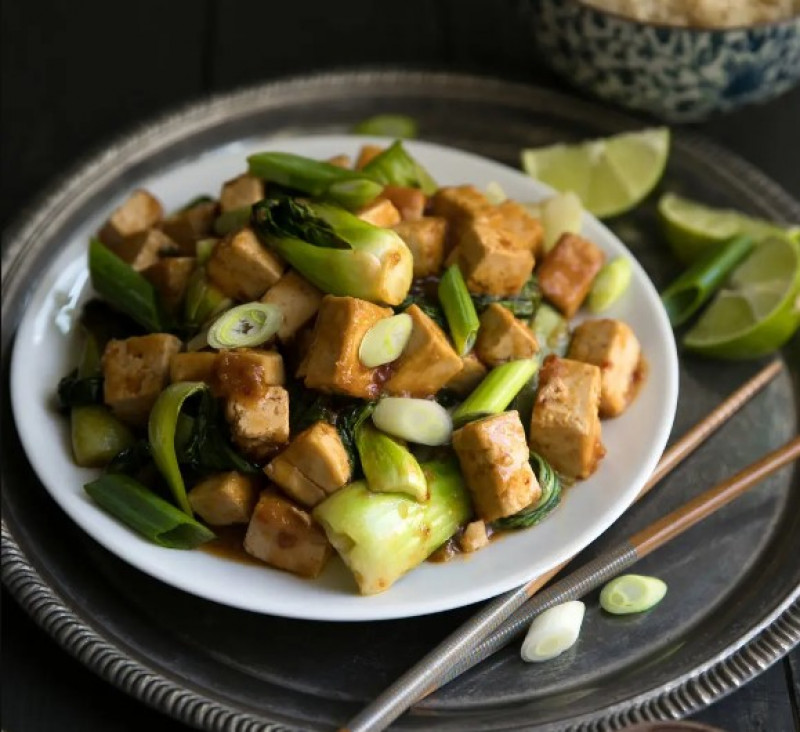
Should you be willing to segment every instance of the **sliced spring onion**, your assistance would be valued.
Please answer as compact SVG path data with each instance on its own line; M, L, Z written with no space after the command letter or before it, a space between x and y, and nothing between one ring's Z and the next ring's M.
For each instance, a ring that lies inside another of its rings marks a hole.
M353 133L359 135L370 135L410 139L416 137L418 129L416 120L406 115L388 114L384 114L371 117L360 122L353 127Z
M486 187L485 192L486 197L492 205L499 205L508 199L507 195L499 183L495 181L491 181Z
M439 283L438 290L438 297L445 314L449 328L457 353L461 356L467 355L473 348L480 324L476 309L461 272L458 264L453 264L446 270Z
M195 251L198 265L203 265L209 259L218 240L215 238L204 238L197 241L195 245Z
M401 313L381 320L371 327L364 336L359 347L359 361L368 368L374 368L392 362L399 357L410 339L413 323L411 316L405 313Z
M508 362L492 369L474 391L453 413L453 421L456 427L460 427L467 422L504 411L524 385L531 379L538 369L538 361L531 359L524 359Z
M547 460L537 453L530 451L530 462L541 489L541 496L533 505L526 508L513 515L495 521L493 525L499 529L518 529L530 527L538 523L557 507L560 502L562 487L560 479Z
M620 298L628 288L632 277L632 267L629 259L623 256L615 258L601 268L592 285L587 304L589 309L593 313L598 313L604 311Z
M662 600L667 591L667 584L655 577L631 574L625 574L612 580L604 586L600 594L600 604L603 609L612 614L629 614L643 612L652 608Z
M425 474L416 459L407 448L394 438L381 432L371 422L365 421L355 428L355 441L362 467L369 489L377 493L403 493L420 502L428 500L429 494Z
M570 337L568 324L565 318L557 311L546 303L541 303L537 310L531 326L537 339L540 349L536 356L542 361L546 355L554 354L562 357L566 354Z
M677 326L687 321L716 291L723 284L728 274L753 250L754 240L748 236L739 236L714 248L678 277L660 296L672 325Z
M450 441L453 428L452 420L448 412L437 402L423 399L400 397L386 397L378 402L372 415L373 422L381 430L391 435L414 443L432 446L444 445Z
M255 302L250 302L232 308L221 315L211 326L207 335L208 345L215 349L247 347L253 347L263 344L275 335L283 323L284 318L282 310L274 304Z
M225 236L245 227L249 224L252 213L252 206L246 206L241 208L227 211L219 215L215 220L213 226L214 233L220 236Z
M545 252L549 252L555 245L563 233L580 233L582 227L583 209L580 198L574 192L564 192L547 199L541 203L541 221L544 232L543 247Z
M100 507L150 540L164 547L180 549L191 549L216 537L210 530L153 493L135 480L123 474L106 474L84 486L85 490Z
M72 448L76 464L82 467L102 467L108 464L117 454L133 445L136 441L130 429L114 416L105 406L98 405L74 407L71 411L70 421Z
M534 619L522 644L521 651L522 660L528 662L541 662L553 659L573 646L578 639L585 612L585 606L583 602L575 600L558 605L544 611Z
M179 507L189 516L193 515L186 493L184 481L178 463L175 444L177 424L181 409L187 398L208 388L206 384L199 382L178 382L168 386L161 392L150 413L148 424L148 437L153 458L159 470L164 477Z
M215 286L209 281L203 267L199 267L190 275L184 300L184 317L187 324L191 326L196 326L205 322L211 318L229 308L233 305L233 301L227 297Z

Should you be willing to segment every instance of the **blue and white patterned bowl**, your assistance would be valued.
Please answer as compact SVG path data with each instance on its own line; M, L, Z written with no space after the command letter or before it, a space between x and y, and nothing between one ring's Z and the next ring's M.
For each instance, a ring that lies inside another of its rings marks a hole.
M800 80L800 15L785 21L731 29L702 29L644 23L586 5L578 0L530 0L534 33L544 58L554 69L575 85L598 96L630 108L649 112L668 121L695 121L754 102L764 101L785 92Z

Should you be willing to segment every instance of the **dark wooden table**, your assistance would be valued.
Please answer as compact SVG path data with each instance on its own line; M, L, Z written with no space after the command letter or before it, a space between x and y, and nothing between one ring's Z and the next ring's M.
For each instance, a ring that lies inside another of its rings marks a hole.
M204 94L283 75L358 65L383 65L464 70L556 87L564 85L543 68L518 12L522 3L509 0L405 0L402 6L371 1L283 3L260 0L193 0L59 3L52 0L9 0L1 5L2 88L0 220L4 228L44 185L113 135L149 117ZM68 655L34 625L4 590L2 610L2 727L7 732L177 730L185 728L110 687ZM778 100L697 126L698 130L750 160L796 196L800 196L800 88ZM696 716L698 720L735 732L800 730L800 652L796 651L742 689Z

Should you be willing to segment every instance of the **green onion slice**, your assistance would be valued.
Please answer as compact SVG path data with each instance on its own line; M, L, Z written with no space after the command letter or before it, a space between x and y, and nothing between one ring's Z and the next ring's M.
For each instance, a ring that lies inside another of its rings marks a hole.
M629 614L643 612L652 608L662 600L667 591L667 584L655 577L631 574L625 574L612 580L604 586L600 594L600 604L603 609L612 614Z
M519 392L538 370L538 362L533 359L521 359L503 364L492 369L474 391L453 413L453 420L456 427L460 427L470 421L503 412Z
M474 303L466 285L458 264L453 264L446 270L439 283L438 294L457 353L461 356L467 355L472 349L476 339L480 324Z
M221 315L211 326L207 335L208 345L215 349L247 347L253 347L263 344L275 335L283 323L284 318L282 310L274 304L255 302L250 302L232 308Z
M359 359L366 368L374 368L392 362L399 357L410 339L413 326L413 321L410 315L403 313L380 320L371 327L364 336L359 347Z
M585 606L583 602L575 600L552 607L544 611L533 620L521 648L521 656L523 661L530 662L541 662L553 659L573 646L578 639L585 612Z
M416 121L409 116L393 114L384 114L371 117L356 124L353 128L353 133L359 135L370 135L409 139L416 137L418 129Z
M449 413L437 402L423 399L400 397L386 397L379 401L372 415L373 422L379 429L391 435L414 443L435 446L446 444L450 441L453 427Z
M593 313L598 313L604 311L620 298L629 287L632 275L632 267L630 261L627 257L617 257L602 267L594 281L588 299L588 308Z
M141 484L128 476L120 474L107 474L84 486L85 490L100 507L153 542L164 547L180 549L190 549L215 538L214 534L207 528L150 491Z

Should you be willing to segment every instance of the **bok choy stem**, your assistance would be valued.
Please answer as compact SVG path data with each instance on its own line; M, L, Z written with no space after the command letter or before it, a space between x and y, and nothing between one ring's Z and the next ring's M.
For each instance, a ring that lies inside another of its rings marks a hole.
M403 493L418 501L425 501L428 497L427 482L424 473L416 459L406 447L397 440L381 432L368 421L364 421L355 429L355 440L363 471L370 490L379 493Z
M465 356L471 351L476 339L480 323L474 304L463 277L458 264L454 264L446 270L439 283L438 290L438 296L446 317L450 331L457 353L461 356Z

